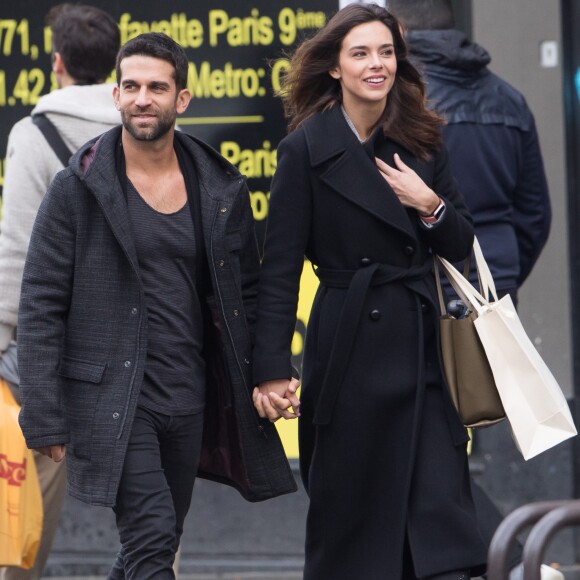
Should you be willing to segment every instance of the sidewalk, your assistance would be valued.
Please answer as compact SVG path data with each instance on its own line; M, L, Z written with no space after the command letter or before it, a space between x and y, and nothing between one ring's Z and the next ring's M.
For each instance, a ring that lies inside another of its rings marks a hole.
M231 573L227 572L222 574L179 574L179 580L302 580L302 574L287 572L249 572ZM63 576L59 577L51 576L46 580L103 580L103 576Z
M302 574L294 572L276 572L270 571L268 572L242 572L238 573L234 572L201 574L179 574L179 580L302 580ZM564 575L566 580L580 580L580 565L563 567L561 571ZM46 580L103 580L102 576L70 576L68 577L50 577ZM476 580L482 579L472 579Z

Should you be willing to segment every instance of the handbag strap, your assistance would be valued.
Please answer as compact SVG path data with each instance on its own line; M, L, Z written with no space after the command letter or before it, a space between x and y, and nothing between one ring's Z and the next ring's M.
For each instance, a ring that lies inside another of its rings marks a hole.
M469 282L470 256L466 259L463 275L449 262L440 256L434 256L434 268L439 302L442 314L448 314L444 302L440 279L439 262L442 264L445 273L455 291L465 304L471 304L480 313L482 304L489 304L490 300L498 301L498 296L490 269L485 259L477 237L474 237L473 246L473 251L480 290L479 293L474 286Z
M436 256L434 253L433 257L434 267L434 273L435 275L437 292L441 315L447 315L447 309L443 295L442 285L441 284L439 264ZM471 254L467 256L464 265L464 269L463 274L465 278L468 278L470 270L471 260Z
M480 316L483 312L485 307L489 307L489 301L480 293L474 287L451 263L438 255L438 259L443 267L445 273L451 284L454 289L466 303L471 305Z
M440 273L438 260L436 255L434 253L433 257L434 267L434 273L435 275L437 292L441 315L447 315L447 311L445 302L443 296L443 294L440 277Z
M443 297L443 293L440 278L439 265L439 261L445 260L439 256L434 256L434 267L436 282L439 303L442 316L446 316L448 313L446 305ZM467 307L471 302L465 294L461 287L452 280L448 273L444 270L445 273L449 281L455 292ZM465 275L463 277L469 285L469 283ZM461 276L459 272L456 273Z

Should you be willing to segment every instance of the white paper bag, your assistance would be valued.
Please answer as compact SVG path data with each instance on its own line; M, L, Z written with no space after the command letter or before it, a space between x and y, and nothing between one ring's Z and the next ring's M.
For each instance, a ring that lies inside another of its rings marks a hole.
M478 314L475 326L489 361L500 397L510 424L515 442L526 461L577 434L568 404L557 382L525 332L509 295L490 303L446 260L439 258L452 284L462 299L467 300Z

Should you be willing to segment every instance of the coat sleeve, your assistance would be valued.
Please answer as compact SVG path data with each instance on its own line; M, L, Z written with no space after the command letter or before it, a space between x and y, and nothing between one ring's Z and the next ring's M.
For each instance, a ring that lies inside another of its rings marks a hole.
M240 269L242 298L250 335L253 345L255 338L255 329L260 261L254 226L254 221L250 201L249 192L246 186L243 195L239 196L236 210L240 217L235 222L240 224Z
M254 383L277 379L289 379L293 374L291 362L291 346L296 320L300 280L309 237L311 218L311 192L306 147L302 131L298 130L282 141L278 149L278 165L272 183L259 290L257 327L254 354Z
M463 260L472 250L474 233L473 221L465 203L457 188L456 182L451 172L447 151L444 149L434 154L434 175L431 187L439 197L445 201L446 207L444 214L438 223L429 228L419 219L421 230L433 252L453 262Z
M548 188L541 151L534 121L532 120L531 130L523 132L522 143L522 164L516 188L513 194L513 218L519 251L520 269L517 286L521 286L530 273L540 254L548 238L551 222L551 207Z
M33 448L69 443L69 436L57 372L64 335L65 322L70 301L75 249L74 229L69 211L64 202L63 174L68 172L62 172L55 178L40 207L33 229L29 249L24 268L18 323L18 362L20 371L22 408L19 419L28 447Z

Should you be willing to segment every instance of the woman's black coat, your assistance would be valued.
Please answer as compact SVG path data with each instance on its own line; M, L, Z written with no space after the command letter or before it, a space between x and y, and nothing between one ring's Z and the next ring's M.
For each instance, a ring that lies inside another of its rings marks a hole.
M485 548L477 530L471 497L466 451L467 433L451 402L441 377L436 335L438 314L431 250L451 260L463 259L471 249L474 230L450 172L445 151L434 153L430 161L421 161L400 145L379 135L363 147L347 124L339 106L315 116L281 142L278 151L278 167L273 181L259 296L257 336L254 363L254 382L291 377L290 346L294 329L299 282L305 254L316 267L321 283L313 305L305 346L300 427L301 473L311 501L308 515L305 580L397 580L415 577L402 563L406 537L417 577L463 568L478 569L485 560ZM416 211L404 208L374 165L374 154L392 165L395 151L447 203L443 219L430 229L421 223Z

